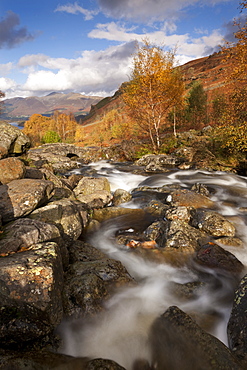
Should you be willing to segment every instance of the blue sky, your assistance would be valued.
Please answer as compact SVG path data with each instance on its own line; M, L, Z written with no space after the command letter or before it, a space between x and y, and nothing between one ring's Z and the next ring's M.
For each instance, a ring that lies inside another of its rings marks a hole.
M77 92L88 95L97 95L104 96L113 94L123 81L127 81L131 66L132 57L135 50L135 42L147 37L157 45L164 45L169 49L177 47L177 56L179 63L183 64L190 60L209 55L218 50L218 45L223 43L223 39L231 39L233 32L232 21L239 16L238 0L80 0L76 1L58 0L0 0L0 90L5 93L6 98L21 96L42 96L54 91L61 92Z

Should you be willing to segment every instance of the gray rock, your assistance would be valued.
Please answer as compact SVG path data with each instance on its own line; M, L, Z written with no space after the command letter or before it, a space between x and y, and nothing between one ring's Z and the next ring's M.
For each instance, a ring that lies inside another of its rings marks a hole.
M88 221L88 217L87 208L79 202L66 199L62 199L54 202L52 202L45 206L37 209L31 213L28 217L34 219L42 221L46 223L57 225L62 235L67 236L69 239L76 240L81 234Z
M30 140L21 130L16 127L15 127L10 124L2 122L0 122L0 158L3 158L7 156L12 154L16 155L20 155L26 152L26 151L31 145Z
M145 171L148 172L165 172L172 168L176 167L182 163L183 162L183 158L171 155L160 154L160 155L149 154L144 156L134 163L139 166L145 166Z
M37 243L49 241L57 241L61 238L60 233L58 229L55 225L48 224L37 220L32 220L28 218L22 218L10 223L6 225L3 229L3 233L0 240L0 254L7 254L11 253L16 252L22 249L26 249Z
M0 213L2 217L3 222L11 221L19 217L22 217L29 214L36 208L47 202L51 198L54 186L52 182L44 180L24 179L21 179L12 181L6 185L0 185Z
M85 177L80 180L78 184L74 189L75 194L77 199L81 202L87 204L91 208L101 208L107 205L111 202L113 197L110 191L110 185L108 179L104 178Z
M113 195L113 199L112 201L114 206L117 206L123 203L129 202L132 198L131 194L127 191L123 189L116 189L116 190Z

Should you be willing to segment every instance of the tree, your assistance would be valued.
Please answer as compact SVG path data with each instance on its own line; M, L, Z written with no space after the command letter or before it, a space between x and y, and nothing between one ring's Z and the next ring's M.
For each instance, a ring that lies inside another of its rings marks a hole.
M199 81L195 81L192 85L187 100L187 118L193 128L201 128L201 126L207 123L207 95L205 91L201 82Z
M184 85L179 68L175 68L175 50L166 52L160 47L151 45L148 40L144 40L143 45L138 47L133 60L133 66L129 82L123 89L123 98L128 110L129 116L135 120L138 124L142 134L148 135L151 141L154 151L160 150L161 142L160 133L161 127L167 124L167 118L168 114L173 107L179 104L182 100L184 89Z

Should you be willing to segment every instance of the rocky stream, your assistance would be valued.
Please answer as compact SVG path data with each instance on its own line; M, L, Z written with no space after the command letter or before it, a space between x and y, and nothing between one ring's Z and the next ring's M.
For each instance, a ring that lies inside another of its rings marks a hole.
M173 370L246 369L247 362L247 178L233 173L196 168L194 163L174 155L145 156L135 162L117 162L117 158L105 160L96 155L96 148L77 148L68 144L47 145L29 150L30 143L20 130L1 123L0 146L0 213L2 223L0 231L0 370L45 369L75 370L80 369Z

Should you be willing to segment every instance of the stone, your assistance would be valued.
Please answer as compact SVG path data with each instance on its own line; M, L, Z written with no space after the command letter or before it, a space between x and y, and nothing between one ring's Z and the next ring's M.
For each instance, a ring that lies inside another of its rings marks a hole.
M171 192L168 196L167 198L167 202L171 203L174 207L180 206L191 207L196 209L199 208L210 208L214 207L214 202L204 195L196 192L185 189L181 190L179 190Z
M244 270L244 265L231 253L213 242L209 242L201 247L197 252L195 257L195 261L199 264L216 270L222 273L226 272L231 274L233 276L238 276Z
M0 160L0 183L5 184L9 183L13 180L21 179L25 176L26 168L23 162L17 158L13 157L11 157Z
M1 345L7 348L13 345L20 347L25 346L26 342L35 341L47 335L51 334L55 327L61 322L63 315L62 299L61 294L63 286L63 272L62 261L59 248L55 242L46 242L33 245L31 249L18 252L0 259L0 308L1 312L0 319L0 325L1 329L0 334Z
M246 320L247 304L247 274L242 279L236 291L233 305L230 317L227 328L228 338L229 342L229 346L236 356L247 361L247 324Z
M131 201L132 197L130 193L127 191L123 189L116 189L113 195L113 199L112 201L114 206L117 206L123 203L125 203Z
M155 369L160 370L168 369L173 370L181 369L186 370L196 369L205 370L241 370L241 365L231 352L223 343L213 336L207 333L197 325L195 321L191 319L191 317L175 306L172 306L162 315L154 321L150 331L150 340L152 352L152 364Z
M28 217L34 219L50 224L54 224L58 227L60 231L62 236L66 236L70 239L74 240L78 239L82 232L88 221L88 215L87 208L82 204L80 202L66 199L62 199L57 201L50 203L33 211Z
M227 236L234 237L235 235L235 229L234 225L223 216L218 213L213 211L201 210L195 213L192 221L192 225L196 227L210 235L217 237Z
M3 222L11 221L17 218L25 216L32 212L36 208L47 202L51 198L53 194L53 190L54 186L52 182L46 180L22 179L14 180L6 185L0 185L0 213L2 217Z
M165 172L179 165L183 162L183 158L177 156L171 155L159 154L161 155L150 154L146 154L148 155L145 155L137 161L135 163L136 165L141 166L145 166L145 171L148 172Z
M168 220L179 220L189 223L189 222L191 218L191 213L189 208L184 206L180 206L178 207L173 207L168 209L165 214L165 218Z
M0 242L0 255L13 253L18 251L27 249L33 245L42 242L50 241L54 241L58 242L61 237L58 228L54 225L49 224L36 220L32 220L28 218L21 218L8 224L3 227Z
M4 158L8 155L20 155L24 153L30 148L31 144L30 140L21 130L14 126L10 124L4 122L0 122L0 158Z
M110 184L107 178L103 178L83 177L78 184L74 189L75 194L77 199L81 202L87 204L91 208L101 208L105 206L111 202L113 197L110 191Z

